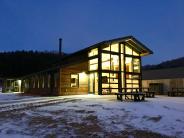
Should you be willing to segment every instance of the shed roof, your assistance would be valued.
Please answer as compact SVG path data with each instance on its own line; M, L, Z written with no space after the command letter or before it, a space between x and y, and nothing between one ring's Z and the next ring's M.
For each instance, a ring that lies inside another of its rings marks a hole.
M143 70L142 73L142 79L144 80L148 80L163 79L169 79L180 78L184 78L184 67L179 67L175 68L170 68L164 69L148 70Z

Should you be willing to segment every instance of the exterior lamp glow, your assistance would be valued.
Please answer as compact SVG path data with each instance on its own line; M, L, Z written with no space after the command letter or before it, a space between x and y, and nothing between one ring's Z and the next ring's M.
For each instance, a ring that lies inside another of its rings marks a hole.
M21 80L17 80L19 86L21 86Z
M80 83L85 83L87 80L87 74L85 72L81 72L80 74L79 72L79 77Z

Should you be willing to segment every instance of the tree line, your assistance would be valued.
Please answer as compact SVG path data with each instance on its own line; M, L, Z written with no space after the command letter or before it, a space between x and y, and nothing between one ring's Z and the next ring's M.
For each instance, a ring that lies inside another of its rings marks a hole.
M50 52L44 51L46 52L32 51L17 51L13 52L1 52L0 55L0 77L5 78L13 78L20 77L33 73L38 72L51 67L55 65L61 61L63 56L65 56L66 54L63 53L62 56L55 52ZM143 66L143 70L163 69L164 68L184 67L184 57L179 58L168 61L166 61L156 65L147 65Z
M17 51L13 52L1 52L0 55L0 77L5 78L11 78L20 77L36 72L46 69L53 66L55 64L60 62L62 58L62 56L57 53L51 52L47 52L29 51ZM65 55L67 54L63 54L63 56Z
M180 57L180 58L175 59L162 62L160 64L152 65L147 65L143 66L143 70L149 70L158 69L171 68L180 67L184 67L184 57Z

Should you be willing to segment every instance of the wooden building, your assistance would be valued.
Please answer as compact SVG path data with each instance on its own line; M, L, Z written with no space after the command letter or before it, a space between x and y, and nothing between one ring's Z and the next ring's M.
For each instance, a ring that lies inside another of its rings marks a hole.
M0 78L0 92L20 92L21 90L21 80L20 80L16 78Z
M93 45L89 47L74 53L63 57L60 63L46 70L33 74L22 77L22 90L26 93L38 94L45 95L64 95L87 94L89 93L102 95L103 94L112 94L116 92L120 92L124 90L123 88L141 88L142 86L141 57L148 55L153 53L153 52L132 36L125 37L104 41Z
M184 88L184 67L179 67L175 68L171 68L163 69L151 70L143 71L142 75L143 77L143 84L142 82L143 87L148 87L159 94L167 94L167 92L172 90L172 88Z

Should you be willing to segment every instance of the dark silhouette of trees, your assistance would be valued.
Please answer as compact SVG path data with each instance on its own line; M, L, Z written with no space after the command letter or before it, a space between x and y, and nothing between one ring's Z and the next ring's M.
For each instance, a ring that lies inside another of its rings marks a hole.
M17 51L13 52L6 52L0 53L0 77L9 78L21 77L26 75L44 70L52 67L58 64L62 61L62 57L66 55L67 54L63 54L63 56L62 56L55 52L47 52L29 51ZM184 67L184 57L179 58L168 61L166 61L156 65L149 65L143 66L143 70L163 69L164 68Z
M156 65L147 65L143 66L143 69L146 70L160 69L169 68L180 67L184 67L184 57L180 57L182 58L179 58L171 60L166 61Z
M57 53L51 52L47 52L29 51L16 51L14 52L6 52L0 53L0 77L10 77L8 78L20 77L26 75L43 70L48 68L51 67L57 63L59 63L61 60L62 56ZM64 53L63 55L65 55Z

